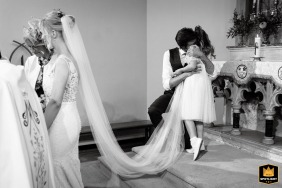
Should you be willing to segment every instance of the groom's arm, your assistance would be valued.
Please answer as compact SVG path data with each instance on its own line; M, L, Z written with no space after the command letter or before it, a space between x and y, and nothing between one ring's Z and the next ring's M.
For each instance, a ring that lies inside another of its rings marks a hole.
M185 72L177 76L170 79L169 84L170 88L173 88L177 86L182 82L188 77L196 73L197 72Z
M178 85L188 77L195 73L199 72L201 71L201 67L202 66L198 65L197 66L196 72L186 72L181 74L176 77L173 77L173 71L170 62L170 57L169 50L164 53L163 62L163 69L162 76L163 86L165 90L170 90Z

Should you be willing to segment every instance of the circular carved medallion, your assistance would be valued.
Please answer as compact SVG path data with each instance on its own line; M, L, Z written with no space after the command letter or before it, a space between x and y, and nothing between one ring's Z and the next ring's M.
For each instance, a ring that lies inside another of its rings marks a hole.
M247 75L247 67L244 65L242 64L238 66L236 70L237 76L242 79L244 79Z
M281 81L282 79L282 68L281 66L278 70L278 76Z

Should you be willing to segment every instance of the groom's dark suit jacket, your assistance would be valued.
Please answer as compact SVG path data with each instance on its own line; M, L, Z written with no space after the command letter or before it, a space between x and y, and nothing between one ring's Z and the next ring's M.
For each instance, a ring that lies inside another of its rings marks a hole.
M183 68L183 66L180 59L179 52L179 48L174 48L169 50L170 54L170 61L173 72L174 72L179 69L182 68ZM174 93L175 89L176 88L170 88L172 89L167 92L172 92L172 94Z

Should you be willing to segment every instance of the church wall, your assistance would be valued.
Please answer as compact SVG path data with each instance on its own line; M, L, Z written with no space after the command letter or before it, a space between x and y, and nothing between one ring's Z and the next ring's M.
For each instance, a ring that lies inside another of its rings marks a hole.
M41 17L46 13L55 8L61 8L62 11L75 16L81 32L92 65L92 69L99 89L100 94L108 116L111 122L120 122L146 119L146 89L146 70L146 0L84 0L80 1L74 0L50 0L46 1L34 0L23 1L19 0L1 0L0 13L1 34L0 37L0 49L3 55L9 56L16 46L12 41L15 40L23 43L22 34L22 30L23 26L27 26L27 21L33 17ZM24 61L27 57L28 53L22 50L18 50L12 60L13 64L19 64L21 55L24 54ZM87 125L86 113L79 102L80 114L82 118L83 125Z

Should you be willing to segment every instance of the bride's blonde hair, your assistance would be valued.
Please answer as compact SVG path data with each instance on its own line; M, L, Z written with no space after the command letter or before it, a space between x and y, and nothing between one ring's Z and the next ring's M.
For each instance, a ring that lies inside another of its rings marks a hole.
M59 9L54 9L54 10L46 14L44 18L41 21L40 26L40 30L45 34L51 33L49 32L53 30L54 30L62 34L63 30L61 18L66 15L66 14ZM69 16L71 19L71 23L69 24L74 24L75 22L75 18L73 16Z
M53 29L61 34L62 34L63 29L62 24L61 18L66 14L59 9L56 9L46 14L44 18L41 20L40 25L40 29L44 36L45 35L50 35L50 33Z

